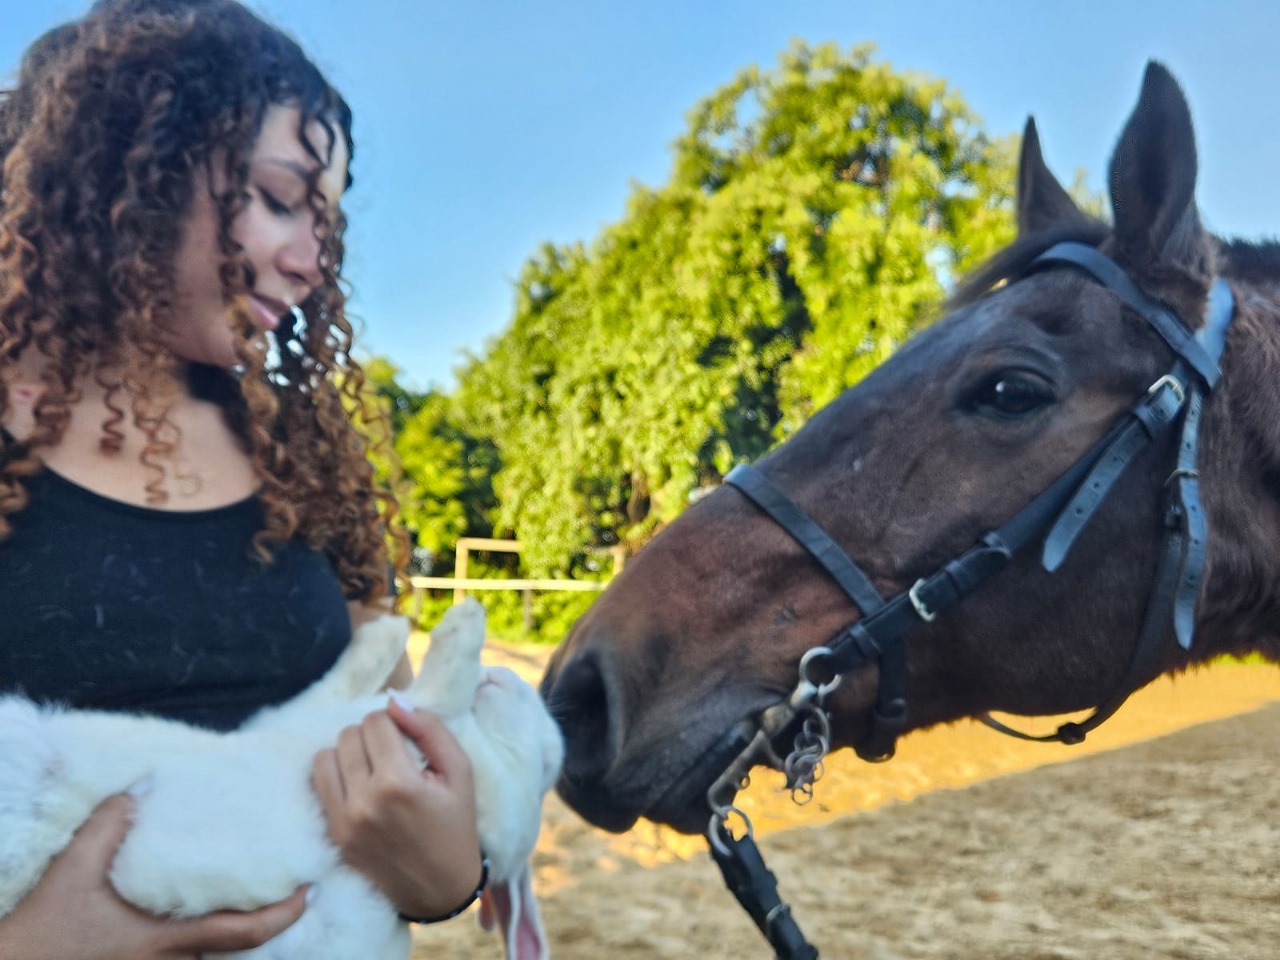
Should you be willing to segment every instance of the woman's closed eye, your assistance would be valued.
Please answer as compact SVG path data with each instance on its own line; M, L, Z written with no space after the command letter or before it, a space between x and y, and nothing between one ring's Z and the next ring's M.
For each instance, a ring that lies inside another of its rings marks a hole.
M258 190L268 210L273 214L280 216L291 216L297 212L297 206L286 203L266 189L259 187Z

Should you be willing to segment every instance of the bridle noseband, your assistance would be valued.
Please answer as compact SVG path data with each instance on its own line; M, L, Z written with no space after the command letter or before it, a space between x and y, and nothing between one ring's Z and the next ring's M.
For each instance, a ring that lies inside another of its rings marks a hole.
M1171 621L1180 647L1191 649L1207 544L1207 525L1200 500L1197 455L1204 398L1221 380L1219 362L1234 309L1232 292L1220 277L1211 287L1204 325L1195 333L1164 305L1144 294L1115 262L1092 247L1070 242L1055 244L1032 262L1028 273L1064 264L1084 271L1145 319L1178 358L1113 428L1062 475L1003 525L983 535L974 546L887 600L846 552L763 474L750 465L737 465L725 478L805 548L856 604L862 616L801 659L799 683L788 699L766 710L757 723L744 723L727 734L726 754L737 757L709 790L711 852L731 888L783 960L809 960L818 954L803 938L755 846L749 824L743 837L734 839L726 824L732 813L746 818L731 804L751 768L763 762L785 768L792 789L810 793L829 745L829 720L823 702L846 674L874 660L879 665L879 684L864 738L853 747L861 759L878 762L891 758L907 720L905 635L915 626L932 621L1010 563L1017 551L1044 533L1041 562L1049 573L1060 568L1078 537L1133 459L1181 418L1182 429L1176 464L1166 483L1165 537L1143 621L1128 671L1114 693L1082 721L1062 724L1053 734L1032 737L983 714L979 719L996 730L1023 739L1074 744L1114 714L1154 667ZM779 759L772 742L800 724L792 754ZM809 676L814 665L820 665L825 682Z

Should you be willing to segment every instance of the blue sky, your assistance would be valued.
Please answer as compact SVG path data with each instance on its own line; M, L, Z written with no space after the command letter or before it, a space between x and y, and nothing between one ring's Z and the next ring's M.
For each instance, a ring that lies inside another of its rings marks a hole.
M1099 188L1111 148L1137 93L1143 65L1151 56L1165 61L1187 90L1200 141L1200 203L1205 220L1218 232L1243 236L1280 235L1280 54L1280 3L1262 0L1077 0L1073 3L808 0L663 0L627 4L605 0L450 0L251 0L250 5L297 36L352 102L356 117L356 186L348 197L350 277L364 349L391 357L409 386L451 388L464 351L476 352L512 318L514 276L540 242L588 240L621 216L633 182L659 186L669 173L671 147L691 106L748 64L770 65L793 38L843 45L872 41L893 66L945 78L962 93L993 135L1019 131L1028 113L1036 116L1049 164L1067 182L1082 167ZM0 74L15 67L22 48L42 30L85 9L87 0L0 0Z

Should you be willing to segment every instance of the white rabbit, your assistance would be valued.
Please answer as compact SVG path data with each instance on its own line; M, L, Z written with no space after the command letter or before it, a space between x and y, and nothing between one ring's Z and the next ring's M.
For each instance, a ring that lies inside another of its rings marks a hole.
M314 897L300 920L272 941L252 950L223 956L252 960L405 960L410 950L410 933L389 903L362 876L338 860L309 780L313 754L336 743L339 730L386 706L381 688L404 649L409 626L401 617L384 616L362 627L330 673L289 703L260 712L237 731L221 734L151 717L38 707L20 696L0 697L0 918L13 909L100 801L148 778L152 789L139 800L134 823L111 866L110 880L123 899L152 914L182 917L223 909L247 910L286 898L302 883L313 883ZM481 922L501 926L509 960L542 960L549 955L532 890L528 862L538 834L542 799L557 777L564 752L560 733L534 689L506 668L481 666L485 613L478 602L470 600L451 608L434 631L422 671L403 697L408 703L440 714L471 760L476 788L480 840L490 863L490 883L482 901Z

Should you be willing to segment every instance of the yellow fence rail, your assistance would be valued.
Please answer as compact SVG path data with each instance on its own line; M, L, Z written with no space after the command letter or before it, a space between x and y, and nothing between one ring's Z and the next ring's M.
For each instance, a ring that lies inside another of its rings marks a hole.
M601 591L607 586L608 581L591 581L557 578L475 578L466 576L470 552L522 552L520 541L485 538L465 537L457 541L455 556L455 573L453 577L413 576L408 580L412 593L412 617L415 622L420 618L426 590L454 590L454 603L460 602L469 590L519 590L523 592L525 625L532 630L532 596L534 591ZM625 561L625 550L620 546L598 551L609 555L613 562L612 575L616 575L622 568Z

